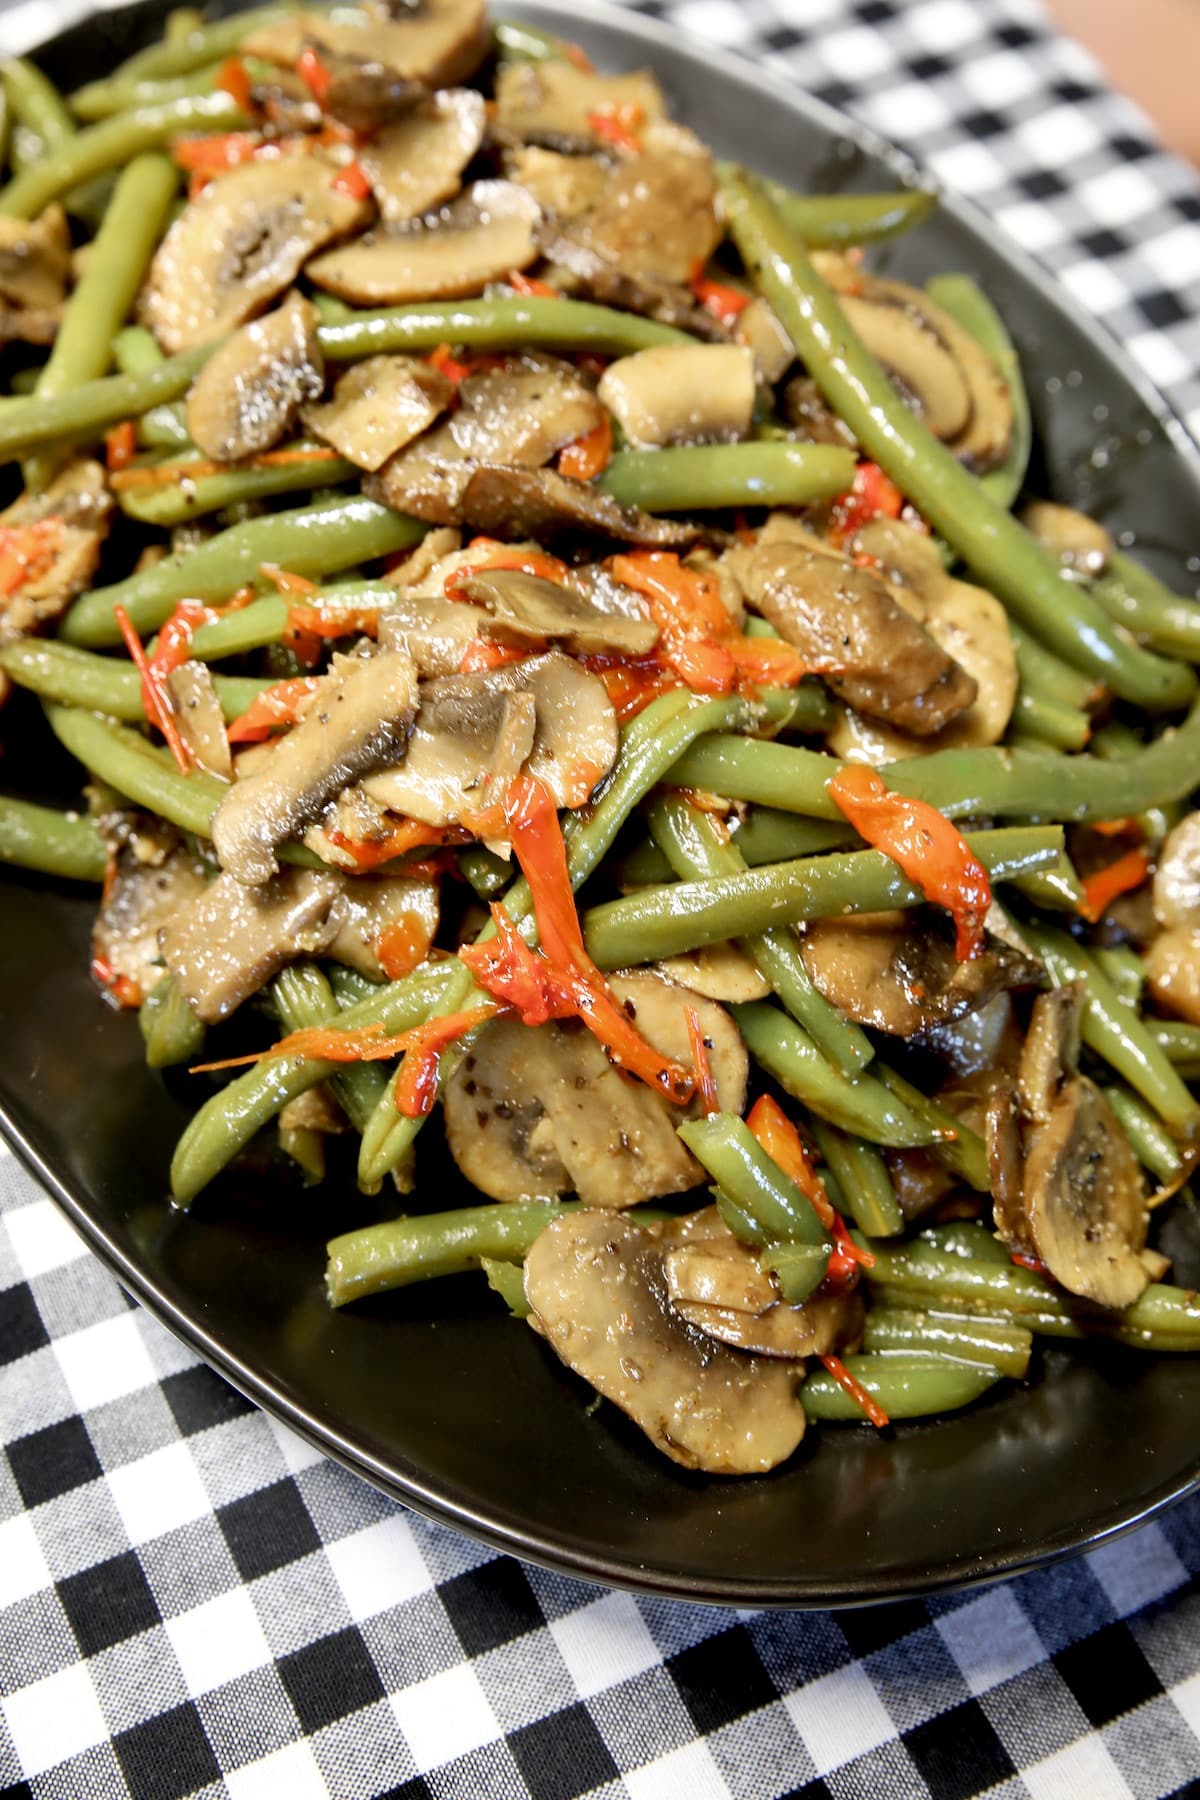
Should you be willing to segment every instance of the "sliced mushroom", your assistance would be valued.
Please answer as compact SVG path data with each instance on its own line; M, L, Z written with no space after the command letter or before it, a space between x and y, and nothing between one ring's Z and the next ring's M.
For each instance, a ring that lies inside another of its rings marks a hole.
M71 271L71 241L66 215L56 202L34 221L0 215L0 301L15 312L54 313L64 300Z
M92 460L81 458L73 459L41 494L25 492L0 514L0 525L23 568L19 580L0 596L0 641L34 632L44 623L59 616L72 599L89 585L98 565L112 504L103 468Z
M314 284L348 301L365 306L384 306L477 294L508 271L525 269L539 254L533 231L539 216L536 203L525 190L505 181L480 181L437 212L372 231L313 260L307 271Z
M1033 1006L1018 1069L1018 1086L1021 1108L1026 1119L1036 1124L1047 1123L1064 1082L1077 1073L1081 1039L1082 1016L1086 1000L1086 991L1082 983L1072 983L1039 995Z
M395 756L403 747L417 706L417 683L410 659L393 651L365 659L337 658L304 719L277 742L263 768L235 783L212 817L212 836L221 864L241 882L254 886L267 881L276 870L275 849L318 815L330 799L357 777Z
M500 1201L575 1191L586 1205L615 1209L692 1188L704 1174L676 1133L679 1122L698 1113L698 1102L683 1110L612 1066L597 1040L575 1020L530 1029L510 1019L489 1024L451 1078L445 1097L447 1141L461 1172L481 1191ZM687 1009L694 1010L706 1041L722 1108L740 1112L745 1096L748 1060L736 1027L720 1007L651 973L612 977L610 986L650 1043L663 1054L690 1064L692 1054L687 1025Z
M458 591L469 601L487 610L489 634L502 640L556 642L577 656L606 651L639 657L648 654L658 641L658 627L647 619L638 619L602 610L582 594L560 584L517 570L482 570L460 582Z
M1185 816L1170 832L1164 842L1154 877L1152 890L1155 918L1162 927L1200 926L1200 809Z
M623 161L614 169L592 209L541 238L547 254L583 281L595 280L597 259L619 273L626 281L666 283L686 289L697 268L705 265L723 235L715 211L716 183L710 156L690 134L685 148L677 145Z
M663 960L658 965L661 973L680 985L715 1001L734 1004L765 998L773 990L747 954L730 940Z
M899 603L882 579L851 561L780 541L737 554L733 568L749 599L786 640L797 646L823 671L831 689L855 709L923 738L937 732L976 701L978 684Z
M752 351L757 378L771 388L780 381L795 359L795 348L783 325L767 301L761 296L756 296L740 311L735 328L736 339Z
M203 863L186 849L177 835L155 821L141 828L122 832L122 842L114 850L93 935L94 954L108 966L114 975L132 983L143 997L155 987L162 974L158 937L161 926L204 894L208 879Z
M724 1475L763 1473L791 1456L804 1434L805 1416L795 1390L800 1370L792 1363L771 1359L760 1361L693 1334L674 1311L664 1289L663 1262L671 1228L644 1228L610 1216L585 1212L556 1220L538 1235L525 1262L525 1290L534 1324L562 1360L623 1410L669 1458L686 1467Z
M918 923L903 915L876 914L816 921L807 927L799 943L806 971L817 989L847 1017L898 1037L910 1038L985 1004L999 991L1040 981L1041 966L992 939L980 956L959 962L952 943L930 921Z
M1021 521L1037 540L1057 558L1065 570L1083 579L1090 579L1102 573L1115 549L1111 536L1098 522L1073 508L1045 501L1027 503L1020 513Z
M568 221L585 213L597 202L609 178L609 166L595 157L565 154L537 147L525 147L512 152L504 159L508 177L531 193L546 216L562 221Z
M1047 1122L1035 1129L1024 1162L1023 1205L1034 1250L1051 1275L1067 1290L1107 1307L1127 1307L1143 1292L1150 1278L1142 1259L1148 1226L1145 1185L1139 1163L1104 1095L1087 1077L1078 1076L1065 1085L1054 1104Z
M416 4L391 7L382 4L338 7L333 13L300 12L271 19L257 27L242 44L243 55L258 56L291 68L308 44L344 57L377 59L399 75L432 88L461 83L472 77L486 55L489 37L484 0L417 0Z
M240 327L208 360L189 392L186 412L188 429L194 442L206 455L220 461L234 461L272 448L292 427L302 404L320 395L324 382L324 362L317 335L318 316L312 304L293 291L278 309L263 318Z
M402 592L397 599L379 618L378 639L381 648L402 651L409 656L422 679L457 674L468 650L480 634L480 618L473 608L435 595Z
M437 930L439 918L438 881L402 875L344 880L333 908L337 930L328 947L329 956L371 978L397 978L425 960Z
M507 540L530 537L540 540L584 534L655 548L680 547L694 542L702 528L694 522L660 519L633 507L624 506L590 483L569 479L548 468L516 468L509 466L482 466L473 472L461 497L461 518L476 529Z
M1148 987L1158 1005L1165 1011L1188 1022L1200 1024L1200 926L1175 926L1159 934L1144 953Z
M966 429L971 417L971 394L964 371L942 339L932 330L922 314L904 305L884 304L851 294L841 295L841 306L854 330L900 388L906 401L936 436L951 440Z
M614 709L600 680L557 651L489 671L443 677L422 684L419 711L402 762L366 777L361 785L371 799L388 810L438 826L464 822L502 802L508 783L523 768L546 783L559 806L581 806L616 758L618 735Z
M858 450L857 442L849 428L828 405L813 380L805 375L795 375L785 385L780 400L781 413L798 437L804 440Z
M755 1354L792 1360L834 1352L861 1336L864 1307L860 1295L845 1290L815 1294L802 1305L785 1304L772 1277L761 1268L755 1252L732 1235L713 1206L679 1220L669 1231L671 1246L664 1251L663 1268L671 1308L684 1320L717 1341Z
M358 467L374 473L386 460L429 428L453 399L453 386L443 374L421 358L381 354L352 365L339 376L329 400L303 407L302 418L306 429L335 448Z
M667 108L656 76L645 70L610 76L581 69L566 59L500 63L495 75L496 132L506 142L538 145L571 153L606 147L607 141L596 128L596 117L626 118L639 124L664 117Z
M319 111L341 122L358 134L369 139L428 100L428 90L423 82L409 78L371 54L352 57L327 50L320 59L326 74Z
M278 1126L281 1137L288 1132L307 1131L331 1136L348 1130L348 1121L327 1084L321 1083L297 1096L283 1107L278 1116Z
M926 1034L925 1041L955 1076L971 1076L990 1069L1004 1069L1011 1065L1018 1040L1013 1005L1008 991L1001 991L983 1005L935 1028Z
M252 889L230 874L222 874L198 896L175 913L158 934L161 954L181 993L199 1020L209 1025L227 1017L281 969L298 957L315 955L327 950L338 929L334 906L342 884L339 876L308 870L291 869Z
M193 754L199 767L224 780L232 780L232 761L223 712L211 671L205 663L195 659L190 659L168 673L166 684L171 706L181 737Z
M368 205L334 186L339 169L313 155L297 154L250 161L213 180L172 225L152 261L141 302L143 316L164 348L175 353L213 340L263 311L291 283L308 257L329 241L358 227L368 215Z
M1034 1256L1034 1244L1024 1205L1024 1151L1015 1097L1011 1084L1002 1080L994 1084L985 1110L984 1131L994 1222L997 1234L1008 1247L1029 1256Z
M507 359L501 366L468 377L459 387L459 406L451 416L388 460L367 485L372 496L391 506L438 524L457 523L464 517L464 497L475 470L490 463L536 468L569 442L593 429L604 417L597 399L571 365L546 356Z
M358 160L370 183L384 220L393 224L412 219L451 199L460 191L462 173L482 145L486 121L484 97L472 89L448 89L429 96L403 118L385 127L359 151Z
M615 416L628 442L635 447L654 447L676 443L730 442L742 438L749 432L755 397L754 355L747 347L730 344L674 344L653 347L616 360L608 366L598 385L598 397Z

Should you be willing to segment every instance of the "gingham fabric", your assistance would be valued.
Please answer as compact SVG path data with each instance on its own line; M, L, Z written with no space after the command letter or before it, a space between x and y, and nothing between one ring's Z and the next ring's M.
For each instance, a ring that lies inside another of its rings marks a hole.
M0 1800L177 1800L192 1794L241 1800L573 1800L582 1794L632 1800L889 1800L1032 1796L1034 1800L1138 1800L1200 1791L1200 1501L1096 1553L979 1593L833 1616L722 1612L611 1593L502 1558L393 1505L257 1412L122 1295L37 1187L0 1151L0 1783ZM1029 0L689 0L647 7L693 35L761 56L911 150L1056 271L1071 293L1118 334L1200 434L1200 188L1195 173L1157 148L1144 118L1110 91L1086 53L1055 34ZM0 17L0 48L23 48L80 5L32 0Z

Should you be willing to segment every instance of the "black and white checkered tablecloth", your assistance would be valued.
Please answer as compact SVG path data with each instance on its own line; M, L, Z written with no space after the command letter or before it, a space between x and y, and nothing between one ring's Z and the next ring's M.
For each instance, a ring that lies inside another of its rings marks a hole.
M826 1800L1034 1796L1033 1800L1147 1800L1200 1788L1200 1501L1097 1553L974 1595L841 1615L732 1614L610 1593L499 1557L401 1510L258 1413L123 1296L34 1184L0 1151L0 1688L0 1800L173 1800L192 1793L237 1799L568 1800L584 1794L633 1800ZM1118 335L1200 434L1200 187L1194 171L1157 149L1143 116L1111 93L1088 55L1053 32L1032 0L660 0L649 8L690 34L764 58L906 147L1055 270L1072 295ZM24 48L63 16L54 0L27 0L0 18L0 48Z

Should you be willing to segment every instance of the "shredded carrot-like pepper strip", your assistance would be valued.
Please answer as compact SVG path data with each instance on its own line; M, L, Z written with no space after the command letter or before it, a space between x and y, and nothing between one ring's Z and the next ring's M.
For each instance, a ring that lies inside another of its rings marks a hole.
M166 741L180 771L185 775L191 772L191 759L174 718L169 697L163 685L163 678L146 657L145 651L126 610L119 605L114 607L113 614L130 656L141 676L143 702L148 721L159 729Z
M1115 899L1142 886L1148 877L1151 866L1150 854L1143 846L1132 849L1109 865L1083 878L1082 883L1084 898L1080 911L1089 922L1096 923Z
M696 1088L705 1116L711 1116L721 1110L716 1082L709 1054L709 1047L695 1007L688 1007L685 1011L685 1018L696 1077Z
M878 1429L885 1429L890 1423L888 1415L866 1389L846 1368L838 1356L830 1354L821 1355L820 1360L828 1373L858 1405L870 1423Z

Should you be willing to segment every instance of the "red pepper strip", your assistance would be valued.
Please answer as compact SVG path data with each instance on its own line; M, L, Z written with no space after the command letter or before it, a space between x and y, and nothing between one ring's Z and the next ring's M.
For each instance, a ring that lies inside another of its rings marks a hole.
M230 133L181 138L173 141L172 154L178 166L187 172L208 175L219 173L249 161L264 147L262 137L256 132L236 131Z
M370 607L348 607L323 610L314 606L294 605L288 608L287 637L331 639L357 634L374 637L377 633L379 608Z
M559 40L561 50L563 57L579 70L584 73L595 73L595 64L579 44L566 40Z
M49 516L28 525L16 527L0 527L0 595L11 595L23 584L41 578L52 566L60 550L63 527L62 520L56 516Z
M331 80L330 72L321 61L315 49L309 46L302 50L295 64L295 70L320 106L324 106Z
M522 661L534 653L534 646L527 644L522 648L500 644L478 636L468 646L458 666L458 673L483 672Z
M721 1111L716 1082L708 1052L710 1047L704 1037L698 1014L694 1008L688 1007L685 1011L685 1018L696 1077L696 1089L705 1116L711 1116Z
M658 696L680 685L676 677L652 659L633 660L597 655L578 658L584 667L597 675L602 682L617 714L618 723L623 725L636 716Z
M390 1060L415 1048L420 1049L429 1043L431 1026L436 1026L444 1042L495 1014L496 1009L488 1004L471 1012L450 1015L397 1034L385 1034L380 1025L368 1025L354 1031L344 1031L332 1026L319 1026L298 1029L264 1050L233 1058L192 1066L190 1073L209 1072L254 1064L264 1060L290 1056L344 1063Z
M826 1353L819 1358L827 1372L859 1406L870 1423L878 1429L885 1429L890 1423L888 1415L857 1379L851 1375L838 1356Z
M112 611L131 659L141 674L143 702L148 722L157 727L165 738L178 767L183 774L190 774L191 762L187 749L179 733L161 677L148 661L143 647L126 610L118 604Z
M115 972L109 962L98 954L92 958L91 974L100 983L117 1006L123 1009L137 1009L142 1005L144 997L138 984L127 975Z
M1047 1271L1044 1263L1037 1256L1013 1249L1009 1251L1011 1263L1040 1275L1046 1275Z
M422 916L414 910L400 914L374 941L374 952L384 974L390 980L399 980L416 968L425 959L432 940L428 925Z
M316 691L321 681L318 677L302 677L282 681L256 697L247 712L228 727L227 735L230 745L262 742L276 730L295 724L300 705Z
M254 111L250 79L244 65L238 57L232 56L221 65L214 82L214 89L230 94L242 111L248 113Z
M460 951L461 958L482 987L519 1007L527 1024L543 1023L550 1018L577 1015L602 1043L612 1060L676 1104L685 1105L697 1086L691 1072L657 1052L637 1030L586 953L569 877L565 847L554 801L543 781L524 775L513 783L504 809L516 857L530 887L542 948L540 952L531 951L499 907L492 907L498 938Z
M428 363L442 374L456 387L472 373L471 364L454 358L450 344L440 344L427 356Z
M264 563L259 566L259 575L269 581L285 596L313 595L319 592L318 585L307 577L284 569L280 566L272 563Z
M549 283L536 277L528 277L520 271L513 269L504 276L505 283L519 295L555 298L560 297L558 290Z
M983 921L993 899L988 875L954 825L928 803L891 792L878 774L862 765L846 765L828 782L828 790L839 809L865 840L891 858L931 902L948 908L956 925L956 956L962 961L980 954L984 940Z
M125 469L134 457L137 447L136 426L132 420L125 420L105 434L106 466L110 473L117 473Z
M397 1110L407 1117L423 1117L432 1110L438 1091L441 1053L454 1041L498 1014L498 1009L489 1004L471 1010L436 1018L408 1033L410 1041L396 1081L394 1099Z
M557 583L564 583L570 574L567 565L557 558L543 551L518 549L485 537L476 537L466 548L473 552L486 552L456 567L445 577L444 590L448 598L457 600L462 598L461 586L475 574L484 570L524 572Z
M858 463L852 489L833 502L830 536L837 545L851 536L872 519L879 516L898 518L904 506L904 498L901 491L874 462L863 460Z
M566 445L559 455L558 472L566 478L587 482L594 480L609 465L613 450L613 436L611 420L606 413L600 423L594 428Z
M192 634L199 626L217 621L218 614L196 599L183 599L177 606L160 630L153 655L149 659L149 665L157 677L164 677L190 659Z
M1132 849L1112 863L1082 879L1084 900L1079 909L1083 917L1092 923L1098 922L1112 902L1121 895L1135 890L1144 884L1150 872L1151 858L1145 847Z
M592 131L603 141L632 155L639 155L643 147L637 131L645 121L644 111L639 105L629 103L599 107L587 115L587 122Z
M828 1198L822 1181L813 1164L794 1124L772 1097L763 1094L755 1103L746 1117L747 1126L764 1151L794 1182L809 1201L826 1230L833 1230L837 1215Z
M469 842L468 834L454 826L446 827L433 826L417 820L408 819L382 839L353 839L334 827L326 831L329 841L352 858L359 873L366 873L417 848ZM410 865L405 873L413 872Z
M733 328L741 314L749 304L752 296L738 289L705 276L701 273L690 282L691 290L701 306L728 328Z
M365 200L373 193L371 183L365 171L358 162L354 161L345 166L334 179L331 184L332 190L346 194L355 200Z

